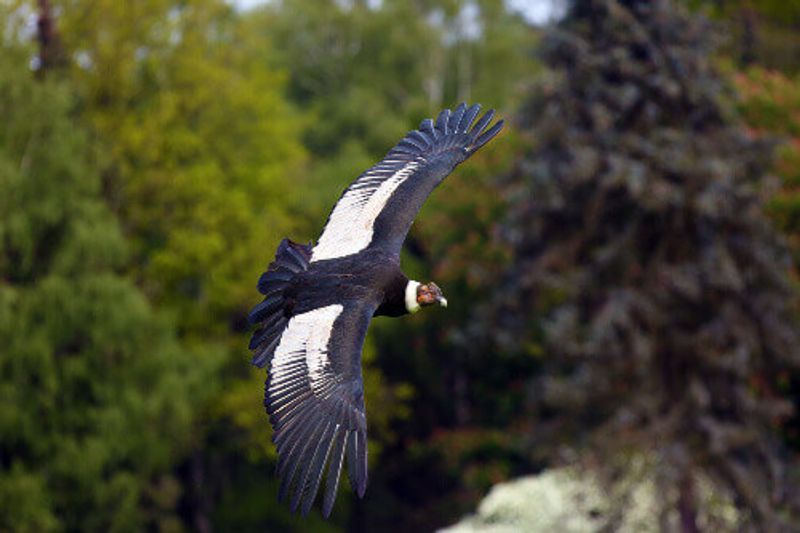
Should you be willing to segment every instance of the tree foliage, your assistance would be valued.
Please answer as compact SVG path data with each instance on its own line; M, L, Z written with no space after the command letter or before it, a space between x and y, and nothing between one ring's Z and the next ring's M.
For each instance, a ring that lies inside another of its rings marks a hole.
M560 413L560 436L575 439L592 427L588 443L608 472L625 463L631 453L651 456L664 493L664 512L679 511L683 527L696 528L697 504L692 495L697 475L702 472L731 496L757 527L786 528L786 511L792 503L791 470L780 448L777 426L792 412L786 395L787 377L800 368L796 329L790 307L794 292L787 276L789 263L783 244L764 215L759 186L769 166L769 147L753 139L732 119L721 80L713 68L708 26L666 1L576 0L564 27L544 44L544 58L557 74L530 98L520 118L534 149L521 160L509 179L510 214L503 231L515 254L493 311L499 335L521 339L537 338L539 328L528 319L536 309L549 311L541 327L554 365L541 383L543 404Z
M770 71L760 67L752 67L746 71L734 74L734 82L738 91L740 108L754 135L770 139L776 139L779 143L777 160L774 169L781 181L779 189L770 200L768 208L771 215L780 229L787 235L792 248L795 267L800 263L800 199L797 194L797 187L800 182L800 81L795 77L788 76L777 71Z
M702 11L723 22L726 30L726 36L723 42L725 53L743 67L757 65L796 73L800 67L800 40L797 33L800 28L800 2L792 0L682 0L691 7Z
M697 486L695 506L702 506L708 478L758 524L779 524L780 476L790 471L776 451L780 438L798 447L797 417L787 424L786 393L799 390L787 300L793 293L780 243L762 215L759 197L770 146L765 133L797 137L796 80L763 68L796 69L796 2L685 1L728 23L727 65L756 64L735 78L749 131L731 126L730 95L710 66L709 32L662 1L576 0L569 31L545 45L545 56L556 71L543 74L531 52L540 34L497 0L282 0L244 11L227 1L12 0L0 3L0 399L0 530L430 530L456 520L494 483L556 463L562 443L596 450L612 470L629 473L631 456L651 468L665 501L691 519L691 490ZM253 285L282 238L315 239L338 193L422 118L462 100L482 102L518 123L437 189L410 232L402 266L414 279L436 279L452 302L447 311L374 322L364 352L372 479L366 501L341 497L330 523L315 515L300 522L277 503L269 425L261 404L264 373L248 369L244 315L257 296ZM776 172L783 180L767 211L796 244L795 145L781 147ZM31 18L50 4L47 40ZM46 41L58 45L48 56L19 44ZM503 196L498 177L511 174ZM542 77L532 97L529 84Z
M75 57L70 74L79 86L86 115L107 144L112 162L105 178L108 195L119 212L126 231L134 237L139 279L155 300L176 310L183 330L199 338L227 336L231 324L252 302L252 282L269 259L269 251L293 226L290 215L288 176L298 175L301 152L297 117L282 98L282 74L260 63L254 46L261 43L248 33L232 8L220 0L203 0L189 3L166 0L134 2L63 0L59 19L66 46Z
M208 371L176 343L169 323L158 317L142 294L119 272L126 265L126 246L115 218L102 199L97 155L85 131L76 128L73 119L74 101L66 87L53 82L36 82L28 66L28 50L4 46L0 55L0 307L0 461L0 529L11 531L125 531L157 526L167 528L177 525L176 506L181 493L171 468L191 442L194 402L204 400Z

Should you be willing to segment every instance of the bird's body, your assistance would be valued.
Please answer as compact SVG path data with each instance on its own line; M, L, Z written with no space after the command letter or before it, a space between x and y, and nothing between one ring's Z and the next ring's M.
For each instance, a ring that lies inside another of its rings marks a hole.
M323 261L310 263L308 270L300 273L291 282L286 294L296 302L296 314L312 310L327 303L331 304L351 299L356 299L376 306L376 315L398 316L407 312L404 308L403 292L409 279L402 273L398 258L379 250L365 250L356 254L336 260ZM395 307L396 313L386 312Z
M360 360L362 346L373 315L399 316L416 311L422 306L447 303L435 283L421 284L406 277L400 268L400 250L414 218L432 190L458 165L494 136L502 126L502 121L486 130L494 112L488 112L470 129L480 107L460 105L453 113L445 109L435 122L428 119L391 149L384 159L356 179L344 192L332 211L316 246L298 244L284 238L269 269L262 276L257 286L265 299L250 312L250 322L261 325L250 341L255 366L269 366L264 402L273 428L273 438L278 450L278 474L281 479L280 499L291 493L291 509L308 513L326 472L323 507L325 517L331 513L345 459L351 484L358 495L363 497L367 481L366 417Z

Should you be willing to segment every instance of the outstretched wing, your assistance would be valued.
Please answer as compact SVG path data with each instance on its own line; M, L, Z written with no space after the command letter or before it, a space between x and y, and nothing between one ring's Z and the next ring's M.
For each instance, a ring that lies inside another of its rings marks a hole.
M398 255L411 224L430 193L453 169L497 134L503 126L502 120L486 130L494 115L493 109L489 111L470 129L481 107L477 104L468 108L462 102L453 113L447 109L440 113L435 123L430 119L424 120L418 129L410 132L377 164L358 177L344 192L332 211L324 230L312 252L311 262L332 259L357 253L369 247L378 247Z
M360 362L361 351L371 317L375 309L374 305L353 300L316 309L292 317L282 335L272 360L265 390L265 404L273 429L273 439L278 451L277 471L281 481L279 500L291 494L291 509L307 514L313 504L323 476L327 471L322 514L327 518L333 508L345 455L351 485L360 498L364 495L367 482L367 431Z

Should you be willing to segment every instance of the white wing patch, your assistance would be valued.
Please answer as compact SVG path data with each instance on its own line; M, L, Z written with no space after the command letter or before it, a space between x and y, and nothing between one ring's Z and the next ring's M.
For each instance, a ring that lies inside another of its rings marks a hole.
M333 373L328 356L327 348L335 320L343 310L343 306L337 304L320 308L292 317L287 326L276 349L271 365L272 376L269 387L269 395L276 395L286 389L293 388L301 382L307 379L313 393L319 397L324 397L331 387L335 384L331 378Z
M400 162L387 158L356 181L337 203L319 240L312 252L311 262L330 259L352 255L366 248L372 240L374 223L392 195L397 189L419 166L421 162L419 158L407 163L393 174L386 178L381 177L380 174Z

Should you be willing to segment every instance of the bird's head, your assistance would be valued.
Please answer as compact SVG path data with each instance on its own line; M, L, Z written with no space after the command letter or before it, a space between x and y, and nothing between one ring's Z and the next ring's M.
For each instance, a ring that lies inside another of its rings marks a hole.
M409 281L406 289L405 300L407 312L414 313L424 306L439 305L443 307L447 307L447 300L444 296L440 288L433 282L424 284L414 281Z

